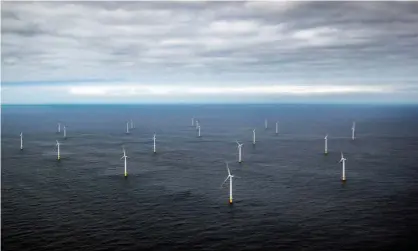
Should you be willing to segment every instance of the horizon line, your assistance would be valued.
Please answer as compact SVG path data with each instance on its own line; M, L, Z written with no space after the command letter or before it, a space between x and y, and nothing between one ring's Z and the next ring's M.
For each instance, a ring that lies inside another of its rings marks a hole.
M264 103L258 102L251 103L241 102L189 102L185 103L179 102L155 103L1 103L0 106L38 106L71 105L107 105L148 105L185 105L183 106L192 105L372 105L370 106L377 105L411 105L413 106L418 105L418 101L416 102L268 102Z

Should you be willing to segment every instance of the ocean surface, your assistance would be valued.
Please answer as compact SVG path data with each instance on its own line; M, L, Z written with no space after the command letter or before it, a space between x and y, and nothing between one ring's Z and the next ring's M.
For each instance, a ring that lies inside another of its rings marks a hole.
M2 106L1 123L1 228L2 250L213 250L418 250L418 106L309 105L69 105L50 106ZM233 180L234 203L229 206L229 184L221 185L227 176L225 161L229 161L231 172L238 177ZM346 159L347 182L343 184L340 179L342 170L339 156L342 150ZM126 148L128 159L128 178L123 177L124 168L122 146ZM192 117L200 120L202 138L198 138L196 129L191 124ZM243 144L243 162L239 165L236 140ZM328 134L329 155L324 155L324 134ZM57 161L56 140L61 141L61 161ZM132 119L135 127L126 135L126 122ZM351 125L356 121L356 139L351 141ZM155 131L157 152L153 154L152 138ZM252 128L256 128L256 146L252 145ZM275 135L274 122L279 120L279 134ZM20 135L23 131L24 149L20 151ZM63 125L67 127L67 139L63 139ZM264 118L269 120L269 128L264 128ZM61 123L61 133L57 133L57 122Z

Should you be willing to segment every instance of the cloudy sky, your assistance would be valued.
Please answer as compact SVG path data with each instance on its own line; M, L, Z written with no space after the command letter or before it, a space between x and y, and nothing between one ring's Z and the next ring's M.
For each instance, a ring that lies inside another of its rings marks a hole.
M418 2L269 2L265 1L205 2L2 2L1 17L1 57L2 103L179 103L243 102L252 103L291 102L302 103L329 102L356 103L360 102L387 103L418 102Z

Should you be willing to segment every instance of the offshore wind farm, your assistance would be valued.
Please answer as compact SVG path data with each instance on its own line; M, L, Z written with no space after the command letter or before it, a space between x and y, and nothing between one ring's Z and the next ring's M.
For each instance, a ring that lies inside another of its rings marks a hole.
M40 236L56 250L62 250L61 241L77 246L71 239L83 229L101 229L89 237L79 237L77 242L89 242L90 250L96 250L105 243L109 248L116 248L122 240L138 248L145 248L155 236L164 235L167 240L160 243L173 243L178 248L197 247L199 240L186 241L189 231L200 232L203 238L220 238L225 233L234 234L238 242L204 241L208 247L231 245L236 248L244 248L244 240L271 247L292 245L289 239L296 239L307 245L318 245L323 250L342 243L353 250L359 248L366 242L378 247L382 244L381 236L385 236L400 244L409 235L401 230L393 231L392 224L409 224L417 215L409 209L415 205L413 186L416 182L414 153L417 149L418 123L414 107L327 106L279 105L181 105L174 106L130 105L106 105L60 106L3 106L2 151L3 227L7 245L17 247L27 242L40 247ZM58 120L65 121L65 125L71 128L71 137L67 138L64 148L59 141L63 135L56 135L51 127ZM218 186L228 173L225 167L226 160L231 174L242 177L233 181L229 196ZM281 118L280 134L276 136L269 130L264 130L264 117ZM196 138L196 127L190 127L190 118L197 113L205 125L205 137ZM364 228L374 228L369 235L355 235L358 241L343 240L334 238ZM127 134L120 125L128 115L138 121L134 130ZM14 242L14 236L23 225L28 230L36 228L44 229L38 233L24 234L25 239ZM124 229L134 236L142 236L143 242L129 241L123 232L108 231L108 227ZM357 120L356 141L352 140L350 125L353 119ZM19 131L25 131L25 151L20 150ZM158 133L159 150L153 153L150 149ZM238 144L252 145L241 149L243 161L239 163ZM45 232L53 230L61 236L60 241ZM258 129L256 146L250 132ZM329 146L324 156L324 133ZM282 232L283 238L274 239L275 231ZM125 216L115 212L120 207L124 208ZM58 219L66 217L67 227ZM107 241L91 241L100 236ZM322 238L321 244L310 238ZM210 226L217 231L206 230ZM319 228L327 232L315 232ZM387 203L396 203L388 208ZM93 117L89 114L102 114Z
M9 251L140 250L302 250L311 251L344 250L418 250L418 2L306 1L1 1L1 156L2 216L1 249Z

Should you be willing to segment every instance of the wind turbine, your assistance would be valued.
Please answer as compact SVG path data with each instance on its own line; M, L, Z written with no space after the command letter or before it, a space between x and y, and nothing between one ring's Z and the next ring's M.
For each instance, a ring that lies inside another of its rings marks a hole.
M257 144L256 143L256 138L255 133L256 129L253 129L253 145Z
M242 148L243 144L240 144L237 140L236 142L238 146L239 156L239 163L243 162L242 161Z
M201 127L199 124L197 128L198 130L198 137L201 137Z
M124 158L124 176L127 177L127 160L128 156L126 156L126 153L124 147L123 148L123 157L122 155L121 159Z
M265 129L269 128L268 127L268 122L266 118L265 120Z
M129 122L127 122L126 125L126 134L129 134Z
M58 123L58 133L60 133L61 129L60 131L61 126L60 128L60 123Z
M356 139L355 138L355 123L354 121L351 129L352 131L352 140Z
M59 144L58 140L56 140L57 152L57 160L60 160L60 142Z
M327 155L328 153L327 149L328 151L327 144L327 140L328 134L327 134L324 139L325 141L325 147L324 154Z
M278 133L278 122L276 122L276 129L275 127L276 131L276 136Z
M20 136L20 149L23 150L23 134L21 131Z
M346 181L345 172L345 163L346 159L343 157L343 153L341 151L341 161L340 159L339 163L342 163L342 176L341 180L344 182Z
M153 152L156 153L156 135L154 132L153 141Z
M226 166L228 173L228 175L224 182L222 183L221 188L229 178L230 182L229 187L230 188L229 203L231 204L233 203L232 190L232 177L233 179L234 175L232 175L230 171L228 166L228 162L226 162Z
M63 133L64 131L64 139L66 139L66 127L65 124L63 129L64 129Z

